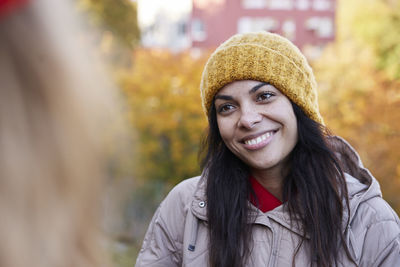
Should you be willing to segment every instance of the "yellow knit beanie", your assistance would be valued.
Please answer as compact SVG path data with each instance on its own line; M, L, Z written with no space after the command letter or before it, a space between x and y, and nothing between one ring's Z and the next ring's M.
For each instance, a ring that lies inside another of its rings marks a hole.
M317 96L317 85L312 70L307 61L299 49L288 40L280 35L266 32L258 32L254 33L238 34L233 36L219 46L209 59L205 66L202 76L200 88L203 108L206 114L208 115L214 96L223 86L234 81L241 80L255 80L270 83L278 89L301 108L312 119L323 124L323 120L319 112Z

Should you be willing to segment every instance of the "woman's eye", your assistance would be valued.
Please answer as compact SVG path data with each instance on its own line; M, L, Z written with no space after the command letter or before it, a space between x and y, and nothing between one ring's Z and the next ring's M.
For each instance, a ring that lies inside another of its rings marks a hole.
M257 101L263 101L268 100L275 95L271 92L266 92L259 94L257 97Z
M224 113L228 112L234 108L234 106L229 104L225 104L225 105L220 106L218 110L219 113Z

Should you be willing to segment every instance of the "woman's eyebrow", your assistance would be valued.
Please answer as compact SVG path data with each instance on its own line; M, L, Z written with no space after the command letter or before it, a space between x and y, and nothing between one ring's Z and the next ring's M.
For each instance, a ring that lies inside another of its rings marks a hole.
M259 84L254 86L254 87L249 90L249 94L255 93L258 89L266 85L269 85L269 83L263 82ZM229 100L233 100L233 97L232 97L228 95L216 95L215 97L215 101L216 99Z
M263 82L255 86L249 90L249 94L255 93L257 90L265 85L269 85L269 83L267 83Z
M233 98L231 96L227 95L216 95L215 97L215 101L216 99L229 100L233 100Z

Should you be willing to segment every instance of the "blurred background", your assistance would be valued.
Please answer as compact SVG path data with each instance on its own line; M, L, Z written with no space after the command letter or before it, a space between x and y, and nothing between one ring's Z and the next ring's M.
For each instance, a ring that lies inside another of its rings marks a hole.
M320 107L327 125L334 134L342 136L352 144L360 154L364 164L380 182L384 197L396 211L400 212L400 19L400 0L186 0L90 1L79 0L93 18L93 22L100 23L107 29L100 36L98 46L109 61L115 79L127 103L125 112L132 130L132 147L126 148L133 153L130 159L121 159L124 171L115 176L110 187L109 210L118 211L124 216L110 216L107 220L116 242L114 259L118 266L132 266L153 212L172 186L183 179L200 174L197 159L199 142L207 123L200 105L199 86L202 69L210 53L222 42L235 33L264 30L282 34L299 46L311 63L319 85Z
M202 69L210 53L222 42L235 33L264 30L281 34L293 41L305 54L313 67L319 86L319 100L321 112L327 125L334 134L342 136L352 144L360 154L364 164L380 182L384 197L395 210L400 214L400 10L400 0L163 0L75 0L77 10L87 18L84 25L90 33L80 37L90 43L106 62L107 68L118 88L118 93L125 102L123 111L110 127L123 129L117 139L108 144L111 156L108 165L104 218L104 227L113 241L110 247L113 262L116 267L133 266L149 222L159 203L173 186L184 179L200 174L197 157L200 140L206 126L206 118L202 111L199 88Z
M207 123L200 105L199 86L202 69L210 53L222 42L235 33L264 30L282 34L298 45L310 61L315 73L319 87L321 113L332 132L347 139L359 152L364 163L380 182L384 197L396 211L400 212L400 18L400 1L396 0L163 0L104 0L98 1L78 0L80 9L88 13L92 23L105 29L96 39L99 50L107 58L114 78L127 102L125 114L131 128L131 147L126 147L132 156L116 162L114 177L110 183L107 207L106 224L116 243L113 249L114 261L117 266L132 266L151 217L157 206L174 184L184 179L200 173L197 160L198 146Z

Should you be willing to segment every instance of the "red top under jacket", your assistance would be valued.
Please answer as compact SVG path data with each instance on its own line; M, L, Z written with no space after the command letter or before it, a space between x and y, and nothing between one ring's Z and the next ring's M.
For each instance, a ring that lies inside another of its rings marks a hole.
M258 207L261 211L265 213L266 212L274 209L282 204L282 203L279 199L274 196L259 183L254 177L250 176L250 181L253 189L258 199L259 203L259 207ZM253 205L257 207L257 202L253 198L252 196L250 200Z

